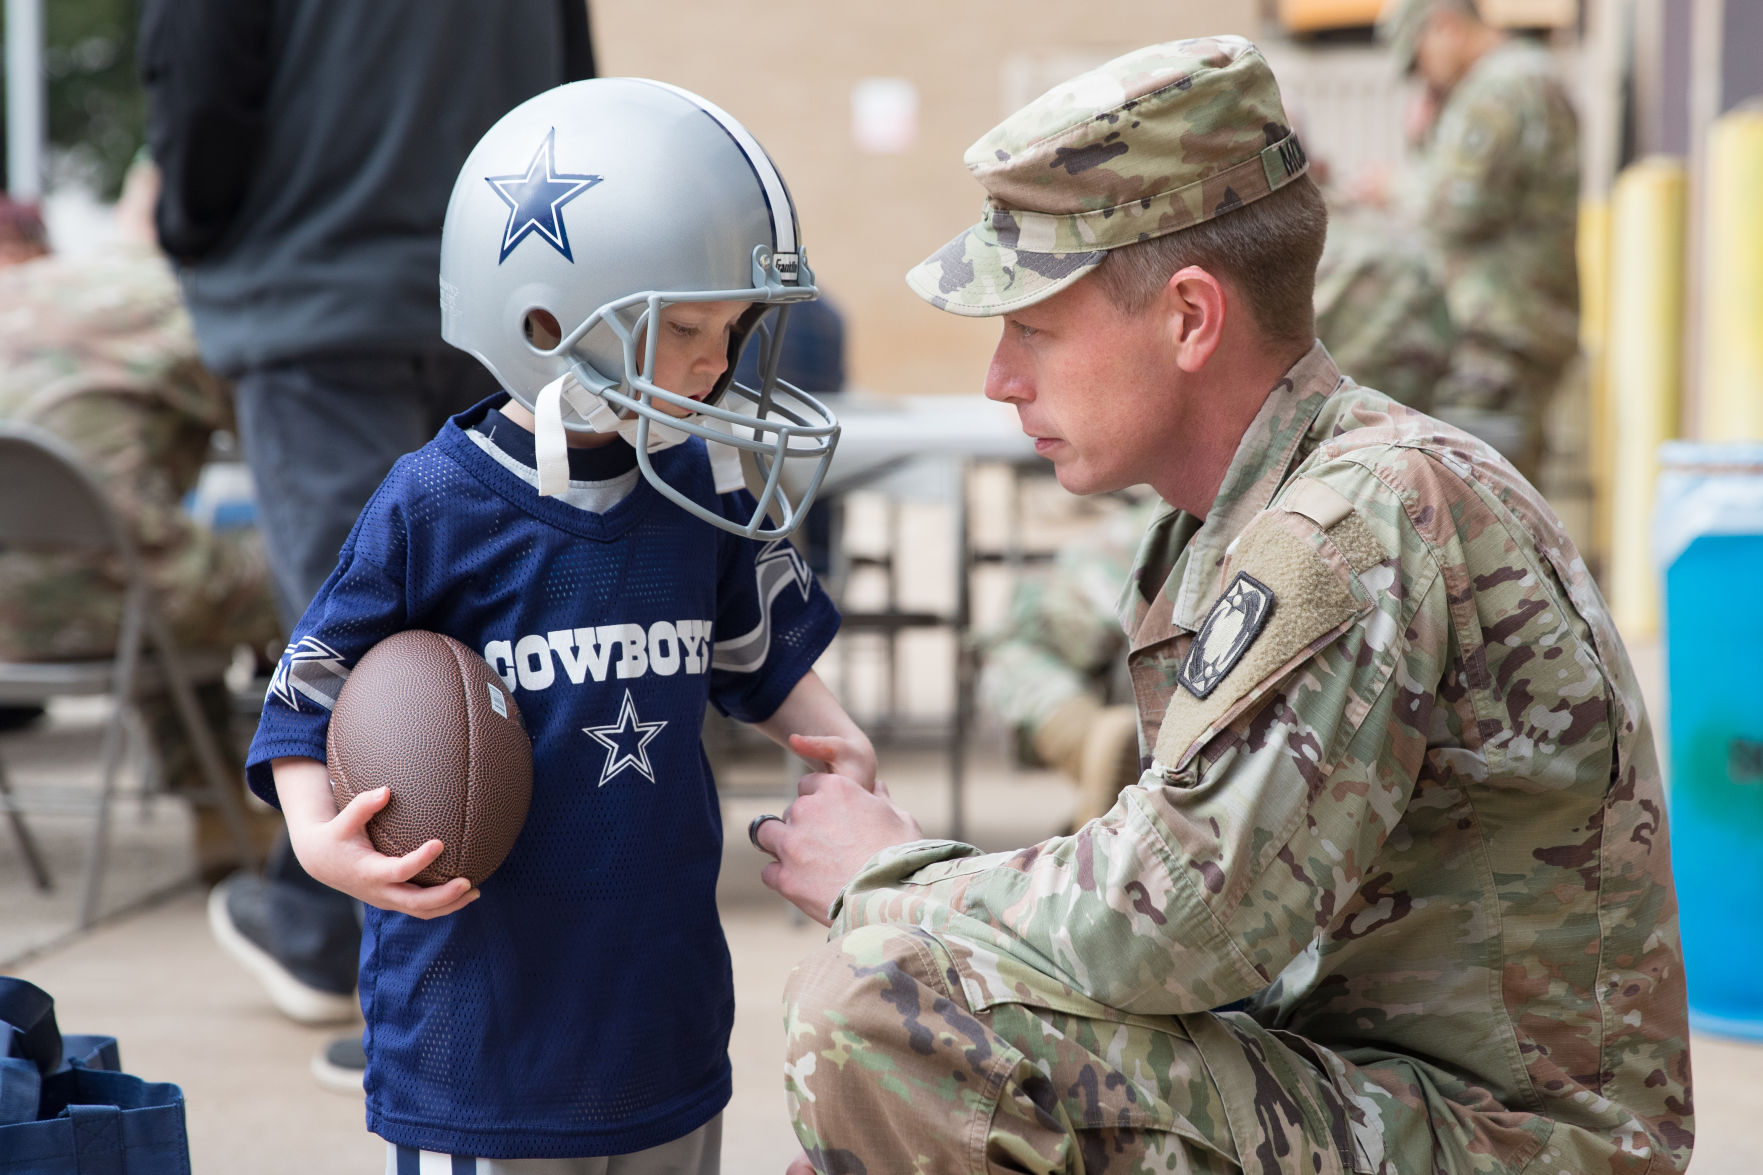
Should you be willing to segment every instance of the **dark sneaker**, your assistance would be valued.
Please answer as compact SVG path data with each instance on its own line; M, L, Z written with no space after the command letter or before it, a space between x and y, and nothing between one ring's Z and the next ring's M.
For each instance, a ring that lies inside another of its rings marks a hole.
M263 985L277 1008L287 1017L304 1024L345 1023L358 1015L354 992L328 990L297 976L273 952L273 941L269 931L267 883L259 877L238 872L211 889L207 906L210 929L219 944Z
M332 1038L311 1060L311 1071L320 1085L335 1092L356 1095L362 1094L366 1060L361 1034L353 1033Z
M45 706L37 705L27 705L25 706L0 706L0 731L20 730L32 725L42 718L46 712Z

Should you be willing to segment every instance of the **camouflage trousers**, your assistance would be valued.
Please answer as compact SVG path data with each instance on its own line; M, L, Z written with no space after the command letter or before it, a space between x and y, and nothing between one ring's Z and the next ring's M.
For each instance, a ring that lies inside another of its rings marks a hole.
M149 569L161 614L183 654L227 653L237 644L247 644L266 657L279 635L261 543L254 534L204 534L176 551L156 553ZM114 655L123 607L123 581L119 574L79 556L0 552L0 658L25 661L108 657ZM195 755L168 693L150 692L141 696L139 710L168 786L175 790L201 785ZM225 686L213 682L198 684L198 700L220 737L228 771L244 768Z
M978 694L982 703L1026 739L1059 708L1076 697L1093 696L1100 699L1102 692L1096 681L1046 649L1020 640L1009 640L987 650L978 677Z
M1156 1017L1125 1016L1061 989L1060 1009L1006 1002L974 1008L965 995L951 952L941 940L916 927L877 925L859 928L816 952L795 969L786 992L786 1090L798 1139L821 1175L961 1175L994 1172L1220 1175L1241 1172L1334 1175L1379 1169L1356 1148L1346 1102L1314 1051L1298 1037L1265 1029L1241 1013Z
M123 609L125 581L118 570L72 554L42 555L18 551L0 553L0 657L21 660L96 658L114 655ZM267 658L275 651L266 647L279 637L262 546L255 534L206 535L173 552L157 553L146 565L160 611L179 646L187 651L226 650L239 643L250 644Z

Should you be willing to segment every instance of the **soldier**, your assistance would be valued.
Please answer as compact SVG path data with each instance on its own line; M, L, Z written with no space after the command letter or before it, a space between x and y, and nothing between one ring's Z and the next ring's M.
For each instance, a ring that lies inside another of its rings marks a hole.
M1165 501L1139 547L1124 612L1139 719L1154 762L1107 814L1071 835L1005 854L929 839L888 798L835 775L809 775L786 816L758 824L767 884L832 928L832 940L797 967L786 992L787 1092L805 1156L792 1171L1550 1172L1681 1172L1692 1144L1684 988L1658 766L1639 688L1605 606L1561 525L1530 485L1487 445L1345 379L1313 337L1311 289L1326 217L1262 56L1246 40L1222 37L1151 46L1059 86L982 137L966 160L989 195L981 221L910 274L913 289L949 312L1005 319L985 390L1014 406L1067 490L1087 494L1145 482Z
M1114 703L1114 677L1124 677L1125 636L1115 615L1120 589L1157 500L1153 494L1144 504L1111 517L1092 538L1059 551L1047 573L1023 579L1013 591L1007 618L981 639L980 697L1015 730L1026 754L1068 776L1077 786L1074 826L1107 812L1120 790L1138 778L1143 764L1134 707ZM1451 330L1444 300L1423 247L1414 236L1361 208L1332 212L1315 294L1316 332L1342 370L1411 407L1426 409L1450 359Z
M1445 296L1421 235L1365 207L1331 204L1327 243L1318 267L1315 293L1316 333L1343 372L1411 408L1431 412L1439 385L1450 372L1455 338Z
M1542 423L1548 400L1578 348L1578 292L1575 251L1579 192L1578 129L1574 108L1547 52L1536 43L1512 37L1480 20L1474 0L1391 0L1380 26L1401 69L1420 75L1436 113L1396 194L1401 215L1428 235L1442 272L1451 318L1458 334L1449 374L1438 390L1437 408L1444 417L1477 428L1502 427L1515 438L1510 455L1526 477L1535 478L1543 449Z
M148 217L154 184L150 167L136 166L117 213L124 239L96 255L78 257L42 256L0 268L0 419L33 425L63 438L79 453L131 534L174 639L186 650L226 651L243 642L265 659L278 635L261 541L253 530L218 534L196 523L183 509L184 498L195 485L215 431L233 427L227 387L202 365L171 268L153 244ZM125 587L118 567L83 554L0 551L0 659L33 660L113 656ZM168 698L149 697L142 706L170 786L197 785L196 762ZM228 711L224 686L199 689L205 706L223 725ZM225 842L203 816L199 829L217 853Z

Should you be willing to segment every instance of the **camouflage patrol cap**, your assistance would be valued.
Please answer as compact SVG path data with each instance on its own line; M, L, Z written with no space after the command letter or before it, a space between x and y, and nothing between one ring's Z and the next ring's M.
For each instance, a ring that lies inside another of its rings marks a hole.
M1258 49L1245 38L1222 36L1164 43L1137 50L1059 85L1006 119L969 148L963 161L988 193L980 221L907 274L909 287L938 308L966 316L991 316L1030 306L1063 289L1100 264L1107 250L1188 228L1267 195L1306 172L1307 159L1286 118L1274 76Z
M1376 27L1378 37L1390 44L1392 54L1400 70L1404 73L1413 71L1418 42L1427 17L1437 7L1446 5L1472 15L1479 15L1474 0L1386 0L1378 16Z

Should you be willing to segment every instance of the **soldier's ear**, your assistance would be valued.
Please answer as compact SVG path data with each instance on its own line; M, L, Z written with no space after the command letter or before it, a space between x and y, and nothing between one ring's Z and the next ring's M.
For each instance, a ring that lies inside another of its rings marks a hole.
M1197 266L1188 266L1171 275L1155 305L1178 367L1191 374L1200 371L1210 360L1222 340L1229 303L1223 283L1212 273Z

